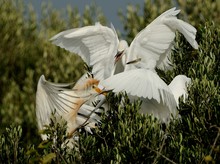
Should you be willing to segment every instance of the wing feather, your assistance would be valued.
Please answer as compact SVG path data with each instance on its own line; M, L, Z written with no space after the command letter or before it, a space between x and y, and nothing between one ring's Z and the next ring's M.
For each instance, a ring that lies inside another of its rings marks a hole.
M50 118L52 113L56 112L56 114L61 115L61 116L66 113L67 113L71 110L74 110L74 106L77 101L79 97L75 94L73 90L69 91L65 88L69 86L71 84L59 84L51 83L45 80L45 77L42 75L39 80L38 85L36 96L36 112L38 123L39 129L43 129L43 125L48 125L50 122Z
M101 84L105 89L106 90L113 90L113 92L117 92L116 93L125 91L129 94L133 96L143 97L144 98L157 100L158 103L162 102L167 105L173 107L173 104L175 104L175 101L172 93L170 89L164 81L155 73L149 70L145 69L136 69L132 70L126 71L125 72L114 75L110 77L105 80L100 82L100 86Z
M196 31L194 27L187 23L181 20L177 19L176 15L181 11L173 8L162 14L158 17L144 29L137 34L130 46L128 53L128 61L126 62L132 61L136 59L141 58L140 62L136 64L138 68L154 69L154 65L151 64L151 61L156 61L156 67L160 69L169 69L171 63L169 60L170 54L175 36L175 32L178 31L183 34L187 41L196 49L199 47L195 39Z
M97 23L93 26L87 26L80 28L65 31L58 34L51 38L52 43L71 52L78 54L89 66L93 66L94 67L92 71L92 74L93 72L96 78L98 74L98 80L102 80L108 77L113 74L114 70L114 56L116 55L117 51L118 43L119 43L117 35L114 29L113 28L109 28L98 23Z
M88 119L88 126L93 125L89 123L95 123L100 120L100 118L95 112L91 115L87 114L92 112L92 109L96 108L94 107L90 107L89 105L83 104L81 103L85 103L87 99L88 99L92 96L87 96L83 94L84 98L77 96L82 92L84 93L84 91L79 91L75 88L71 89L70 88L72 84L71 83L67 84L59 84L53 83L46 81L45 77L42 75L39 80L37 89L36 98L36 113L38 125L38 127L40 130L44 128L44 125L49 125L50 123L51 114L54 113L56 117L57 115L61 116L67 121L68 129L70 131L79 126L80 126L79 122L77 122L80 118L85 120L86 121L88 117L92 117ZM86 76L85 74L77 83L77 85L79 85L83 82L85 82ZM48 138L44 135L42 135L42 138L44 139ZM90 93L86 93L84 94L89 94Z

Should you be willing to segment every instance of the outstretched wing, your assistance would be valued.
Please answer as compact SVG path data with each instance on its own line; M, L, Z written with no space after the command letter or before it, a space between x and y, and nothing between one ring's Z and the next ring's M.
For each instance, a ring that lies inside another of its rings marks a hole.
M80 28L65 31L58 34L51 38L52 43L65 49L71 52L76 53L90 66L93 66L92 72L98 80L102 80L108 77L113 74L114 70L114 58L117 52L118 43L119 43L117 35L112 25L112 28L105 27L107 26L103 26L99 23L97 23L93 26L87 26Z
M113 92L117 92L116 93L125 91L132 96L136 96L144 98L151 100L153 99L160 103L166 104L170 109L174 107L175 105L175 100L172 93L170 89L164 81L155 73L149 70L145 69L133 69L135 70L131 70L120 73L112 76L103 81L99 82L101 83L99 84L103 86L105 90L113 90Z
M176 15L181 11L173 8L162 14L158 17L137 35L131 44L130 48L128 52L128 58L127 62L132 61L137 59L141 59L137 66L141 68L145 68L154 69L155 65L157 68L164 69L169 68L171 63L169 60L170 53L175 36L175 32L178 31L184 35L184 36L191 45L193 47L196 49L199 47L195 39L196 31L194 27L187 23L181 20L177 19ZM152 65L152 62L156 63Z
M43 129L43 125L48 125L50 122L50 118L52 113L56 113L54 114L62 116L75 109L74 107L76 106L78 101L80 98L75 94L73 90L69 89L65 89L71 85L69 84L57 84L46 81L44 76L42 75L39 80L37 89L36 98L36 112L38 125L39 129Z
M44 125L49 125L52 112L56 115L60 115L61 116L67 121L68 131L70 131L76 128L81 125L82 121L84 120L86 124L86 128L88 128L93 127L95 123L100 120L100 117L95 113L93 113L93 109L95 109L95 107L84 104L91 96L88 92L87 96L83 93L84 97L79 97L77 93L82 92L86 92L88 91L81 90L83 91L76 91L75 89L71 89L71 84L61 84L53 83L46 81L44 76L42 75L39 80L37 89L36 98L36 114L37 118L38 126L39 129L43 129ZM46 136L42 135L42 139L46 139Z

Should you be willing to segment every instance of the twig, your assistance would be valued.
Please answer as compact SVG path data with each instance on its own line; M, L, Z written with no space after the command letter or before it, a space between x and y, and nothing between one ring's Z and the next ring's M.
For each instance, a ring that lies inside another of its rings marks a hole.
M87 121L91 118L90 117L96 110L102 106L105 100L104 98L103 100L99 102L92 112L88 115L88 117L84 122L83 124L79 126L79 128L85 126L86 123L87 125Z
M158 154L162 157L168 161L173 164L177 164L177 163L173 161L161 153L157 151L152 149L149 147L145 145L146 148Z
M163 141L160 147L160 148L159 152L158 152L156 157L153 163L154 164L156 164L157 160L161 154L161 152L165 143L165 137L163 137Z
M104 98L102 101L100 101L94 109L92 112L91 110L91 112L87 117L87 118L84 122L84 123L80 125L80 126L76 128L71 132L68 134L68 137L71 138L76 130L81 128L87 125L85 124L88 124L88 120L89 120L91 115L99 108L100 108L105 100Z
M101 137L97 132L98 137L99 137L104 140L104 142L107 148L107 146L108 146L106 141L105 138L106 137Z
M219 127L215 125L209 127L212 128L214 127L218 129L218 132L213 144L211 149L209 153L209 156L211 156L214 148L218 139L220 135L220 127ZM201 164L204 160L204 157L201 162Z
M220 127L214 126L211 127L216 127L218 130L218 132L213 144L211 149L209 153L210 157L212 153L218 139L220 135Z
M56 153L59 157L60 155L60 157L63 161L65 164L67 164L67 162L60 153L55 146L51 148L56 152ZM59 159L57 159L58 164L59 163ZM56 157L57 157L57 156L56 155Z
M166 138L165 139L166 132L163 138L163 141L160 147L160 150L158 151L155 150L146 145L145 146L146 148L156 153L157 155L153 163L154 164L158 161L157 160L159 157L160 156L167 160L168 161L173 164L177 164L177 163L173 161L161 153L163 148L164 147Z

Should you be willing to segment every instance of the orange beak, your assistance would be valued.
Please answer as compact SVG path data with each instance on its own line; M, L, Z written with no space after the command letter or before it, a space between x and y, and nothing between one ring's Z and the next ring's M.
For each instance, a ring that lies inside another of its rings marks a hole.
M107 93L102 91L100 88L96 87L94 88L97 93L102 94L103 94L105 97Z

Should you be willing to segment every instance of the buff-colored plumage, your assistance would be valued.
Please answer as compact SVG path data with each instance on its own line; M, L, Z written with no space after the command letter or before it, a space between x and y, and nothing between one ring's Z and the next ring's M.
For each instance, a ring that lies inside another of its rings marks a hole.
M60 116L67 121L67 133L71 134L80 126L84 124L86 125L86 129L90 131L90 128L94 128L96 123L100 121L100 117L92 111L96 108L90 104L87 104L88 101L92 101L98 93L96 91L92 86L97 85L97 81L91 78L87 78L79 83L78 81L77 85L73 89L69 88L70 84L57 84L46 81L45 77L42 75L39 80L37 89L36 98L36 111L38 126L41 131L44 127L44 125L49 125L52 112L56 114L54 115ZM48 138L44 135L41 136L44 139Z

